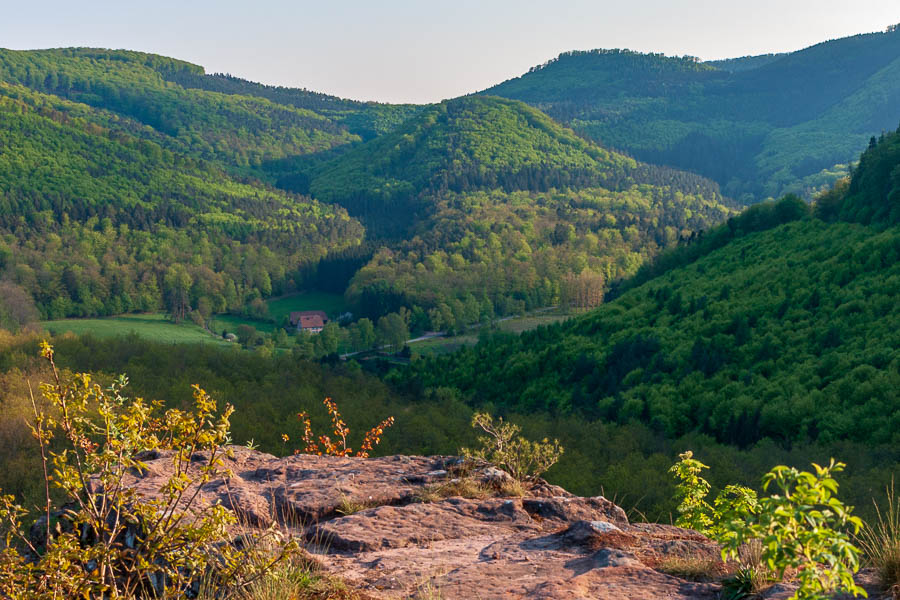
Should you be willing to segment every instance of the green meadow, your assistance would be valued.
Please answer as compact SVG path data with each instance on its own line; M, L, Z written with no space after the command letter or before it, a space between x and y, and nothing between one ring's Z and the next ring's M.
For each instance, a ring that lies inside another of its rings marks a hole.
M42 326L54 335L59 335L69 332L77 335L90 334L100 337L114 337L133 333L141 337L152 341L174 343L205 343L228 344L223 340L216 337L193 323L185 322L174 324L165 314L155 313L153 314L142 314L122 315L114 317L86 319L67 319L42 322Z

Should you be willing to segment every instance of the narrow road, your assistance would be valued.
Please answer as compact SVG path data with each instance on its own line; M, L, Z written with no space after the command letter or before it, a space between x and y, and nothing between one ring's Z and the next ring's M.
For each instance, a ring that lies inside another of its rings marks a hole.
M534 310L524 315L510 315L497 319L492 320L490 323L477 324L470 326L470 329L475 330L488 325L491 325L519 317L520 316L525 317L557 309L557 305ZM421 336L407 340L405 344L410 344L436 338L442 337L446 336L446 332L428 332ZM357 351L340 355L340 359L345 359L371 350L385 348L383 347Z

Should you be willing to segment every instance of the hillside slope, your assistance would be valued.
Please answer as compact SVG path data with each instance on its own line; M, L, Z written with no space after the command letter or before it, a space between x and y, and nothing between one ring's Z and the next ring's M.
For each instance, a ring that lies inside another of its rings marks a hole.
M500 335L449 357L421 361L397 379L418 388L455 388L476 405L488 404L504 410L580 415L624 424L636 419L670 438L698 431L725 443L747 446L769 437L783 444L853 440L868 444L897 444L900 430L900 256L900 230L894 223L896 195L889 185L900 161L895 149L900 134L891 134L865 155L846 191L836 190L836 208L822 205L828 214L861 215L874 226L824 221L805 212L803 204L791 199L753 209L667 256L652 278L596 310L572 321L514 337Z
M660 249L726 218L731 212L714 183L689 173L646 165L586 141L537 110L519 102L496 98L468 97L428 107L396 130L357 147L310 170L310 193L319 200L337 203L362 220L372 236L390 241L353 279L346 294L364 315L375 317L382 309L405 307L414 312L414 329L455 329L501 314L556 304L572 296L573 287L590 287L594 303L612 280L631 274Z
M707 180L677 171L653 169L582 139L544 114L521 103L497 98L468 97L444 102L427 108L393 132L366 143L315 169L311 174L310 192L323 201L340 203L365 220L370 227L395 226L397 215L423 215L429 208L428 197L446 191L461 193L477 190L501 189L508 192L518 190L545 191L555 188L600 186L613 191L634 183L672 183L692 192L702 192L718 198L716 187Z
M605 145L626 150L642 160L691 170L717 180L727 195L750 202L792 191L810 196L843 175L871 136L896 127L900 113L900 30L830 40L794 53L702 63L691 57L678 58L616 50L565 53L522 76L489 88L483 93L521 100L538 107Z
M201 78L205 74L202 67L167 57L130 51L83 48L25 51L0 50L0 80L112 112L136 122L145 127L133 133L152 138L169 149L229 166L257 168L265 161L330 149L359 139L343 126L307 108L277 103L256 95L242 95L184 87L174 81Z
M240 306L246 300L287 287L298 268L331 252L359 244L364 232L342 209L230 177L218 166L170 150L143 137L128 134L141 126L112 113L0 82L0 278L9 280L33 296L43 317L81 316L178 307L180 312L203 305L205 312Z

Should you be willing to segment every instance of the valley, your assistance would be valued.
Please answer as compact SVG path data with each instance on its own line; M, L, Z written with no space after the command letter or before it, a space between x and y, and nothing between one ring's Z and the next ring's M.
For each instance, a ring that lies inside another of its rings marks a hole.
M714 61L625 50L571 51L479 92L427 104L365 102L218 73L179 59L135 51L82 48L0 51L0 490L20 499L21 514L0 503L0 532L26 518L51 518L45 483L84 477L47 466L104 447L102 468L128 464L141 480L141 456L159 464L178 436L199 463L216 453L200 439L237 449L240 460L276 470L304 461L347 466L353 448L380 461L423 462L409 490L370 502L347 493L321 504L323 528L357 536L352 524L376 514L494 509L565 497L595 512L599 496L642 553L642 570L689 597L714 597L727 582L723 570L693 586L650 559L652 543L688 540L714 558L728 539L712 527L681 534L692 497L672 474L693 456L709 466L701 513L722 520L716 493L766 493L760 477L776 465L801 468L842 460L829 486L869 524L880 520L884 494L900 470L900 29L825 41L802 50ZM503 436L483 425L485 414L521 428L524 448L548 464L536 475L481 487L469 480L473 447ZM536 508L502 534L521 541L538 530L552 537L584 520L571 515L535 518ZM364 540L340 557L380 594L378 572L358 561ZM407 569L410 553L431 548L413 535L383 555ZM245 490L231 505L235 514L266 504ZM333 424L334 438L313 435L309 422ZM71 421L62 400L74 398L83 416ZM75 495L94 489L82 481L63 491ZM404 590L422 587L404 574ZM0 551L0 598L6 565ZM76 454L58 454L71 441ZM43 426L70 429L50 435Z

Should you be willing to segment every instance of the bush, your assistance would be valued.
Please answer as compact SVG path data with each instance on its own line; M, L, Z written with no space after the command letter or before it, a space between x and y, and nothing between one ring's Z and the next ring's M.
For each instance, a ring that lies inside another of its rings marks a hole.
M0 598L21 598L179 596L199 587L201 580L220 594L239 592L296 550L294 543L285 543L275 528L256 536L257 541L271 541L278 550L257 556L258 543L240 550L229 542L236 521L233 514L220 505L206 506L197 501L200 485L228 474L223 462L229 437L230 405L219 413L215 402L199 386L194 386L194 408L190 411L171 409L161 413L161 404L123 396L127 380L123 376L105 390L87 374L79 374L64 382L55 366L52 348L44 342L41 353L51 365L54 381L41 385L43 402L35 402L31 429L41 452L46 496L41 518L27 534L24 525L27 512L10 496L0 496L0 532L4 543L0 552ZM142 497L127 486L127 475L147 468L141 460L143 453L160 450L172 452L173 474L153 498ZM54 503L54 488L63 501Z
M787 570L796 571L799 587L793 598L797 600L824 600L835 592L866 596L866 592L854 583L853 574L858 570L860 551L851 542L845 530L849 527L858 533L862 523L859 518L851 515L852 507L845 506L837 497L838 485L831 474L842 471L845 464L832 460L826 468L813 463L815 473L777 465L763 477L763 489L776 488L776 493L759 499L756 513L746 510L733 513L730 520L721 524L725 533L718 539L723 546L723 557L736 557L742 544L752 540L759 540L762 548L761 558L768 568L782 578Z
M495 425L492 415L485 413L474 413L472 420L472 426L483 431L488 435L477 438L481 448L473 450L462 448L460 452L466 459L484 461L502 468L518 481L526 481L534 479L545 472L559 460L564 450L557 439L550 443L546 437L541 442L533 442L518 435L520 427L510 423L505 423L501 417Z
M677 525L694 529L711 537L722 545L722 559L739 559L742 569L724 585L727 598L745 597L776 575L781 580L787 571L796 572L799 588L792 598L796 600L824 600L836 591L865 596L865 591L854 583L853 574L858 570L860 550L852 544L846 530L851 529L857 534L863 522L836 497L838 485L831 475L843 470L845 464L832 460L826 468L813 463L815 473L777 465L763 477L763 491L775 486L776 493L760 499L753 490L740 486L728 486L717 496L712 507L706 500L711 485L699 475L707 466L694 459L689 451L679 455L680 460L670 470L680 481L676 488L679 500Z

